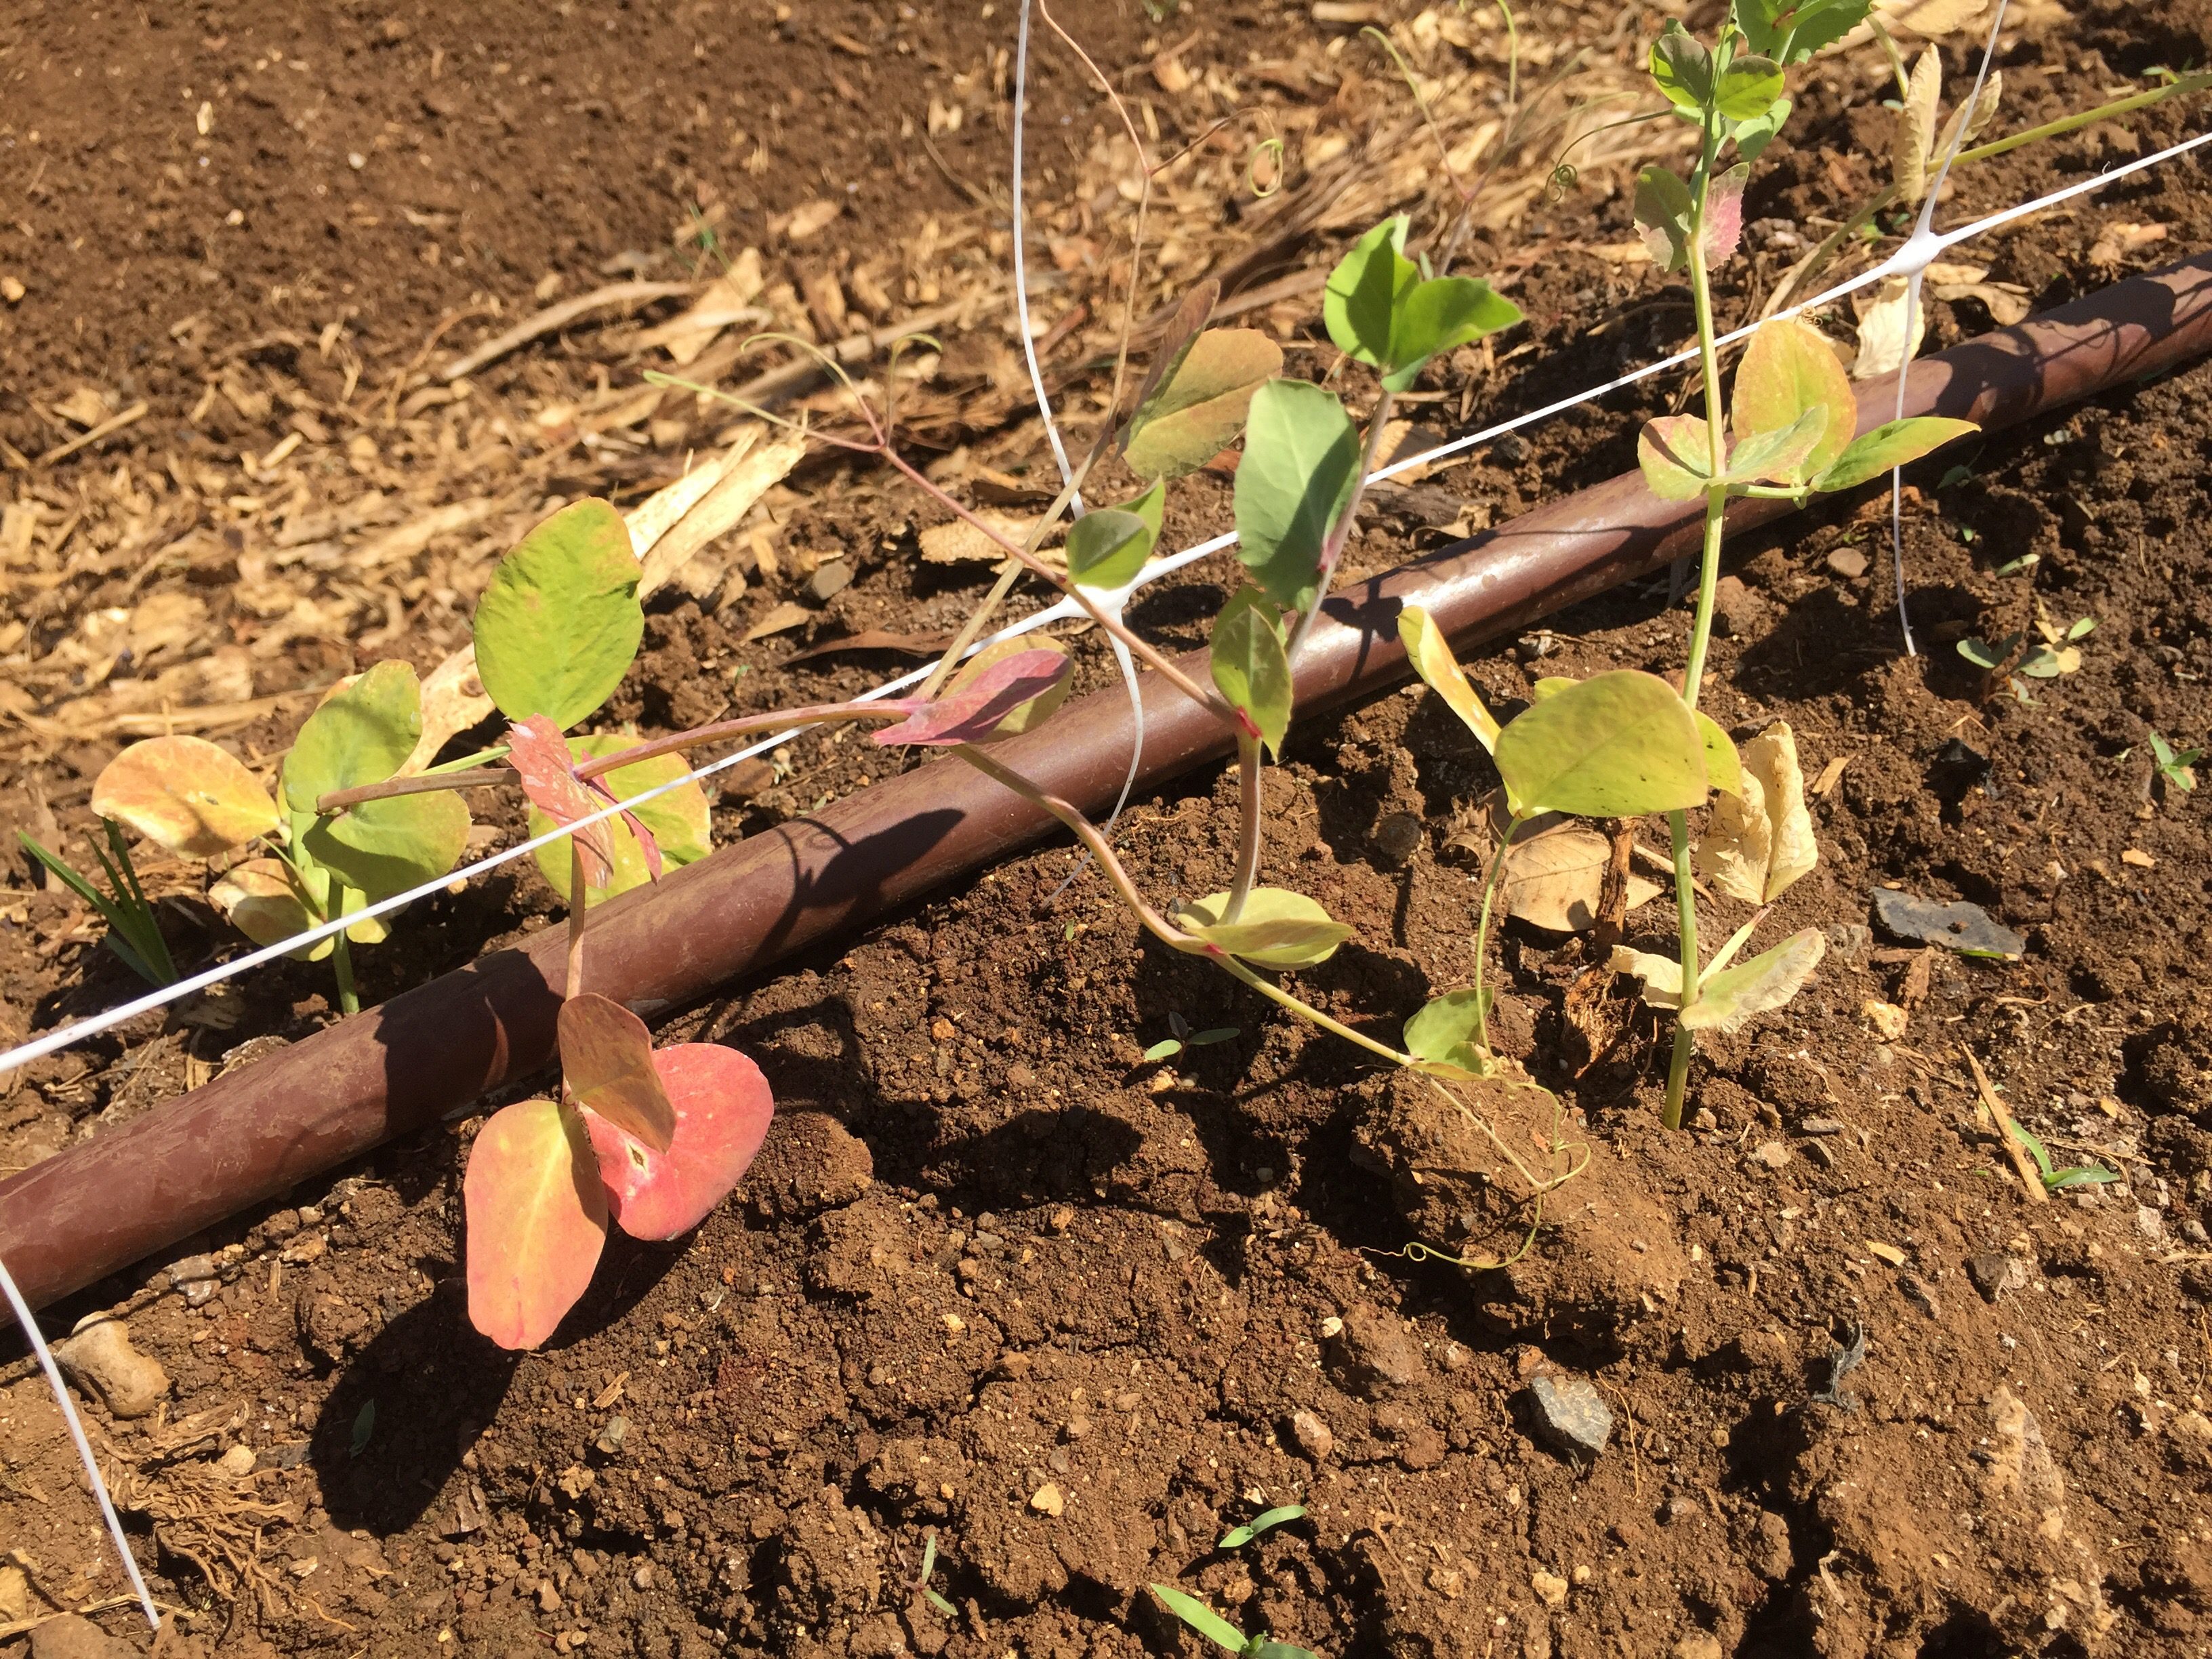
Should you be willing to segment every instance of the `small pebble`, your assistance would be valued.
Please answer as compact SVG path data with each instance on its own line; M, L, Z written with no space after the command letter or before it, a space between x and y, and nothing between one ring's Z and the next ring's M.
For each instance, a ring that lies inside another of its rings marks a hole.
M1309 1409L1294 1412L1291 1422L1292 1436L1302 1451L1316 1463L1322 1462L1330 1455L1334 1445L1334 1435L1328 1425L1320 1416Z
M1969 1257L1965 1265L1969 1279L1985 1300L1994 1304L2003 1296L2025 1289L2030 1281L2027 1264L2018 1257L2007 1253L1991 1251Z
M1595 1457L1607 1448L1613 1422L1613 1414L1594 1383L1578 1376L1539 1374L1529 1383L1540 1435L1564 1452Z
M1831 1136L1842 1133L1847 1127L1841 1120L1825 1117L1812 1117L1802 1120L1797 1126L1800 1133L1808 1136Z
M1856 580L1864 576L1869 568L1869 558L1863 551L1856 548L1844 547L1830 553L1825 562L1827 569L1835 576L1848 580Z
M121 1319L94 1316L80 1323L70 1337L52 1346L56 1359L78 1385L95 1392L112 1415L121 1419L149 1414L169 1392L170 1380L161 1363L135 1349L125 1324Z
M1059 1487L1054 1483L1047 1482L1035 1491L1029 1500L1030 1507L1053 1518L1060 1518L1065 1513L1066 1499Z
M1748 1155L1747 1162L1773 1170L1779 1170L1786 1166L1790 1160L1790 1151L1786 1144L1779 1140L1771 1140L1762 1144Z
M817 602L825 602L850 586L854 579L854 573L850 566L842 559L836 559L819 566L809 580L808 591Z
M1565 1603L1570 1588L1566 1579L1540 1569L1530 1577L1531 1589L1546 1606L1556 1608Z

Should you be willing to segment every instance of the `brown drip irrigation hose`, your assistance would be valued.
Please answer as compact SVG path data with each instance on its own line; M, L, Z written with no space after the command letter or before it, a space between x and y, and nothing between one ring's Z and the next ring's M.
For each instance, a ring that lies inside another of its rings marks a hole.
M551 1059L564 938L556 927L524 950L498 951L0 1182L0 1252L34 1306L52 1302L397 1135L419 1129ZM588 988L649 1012L697 1000L721 983L923 894L1045 835L1051 821L960 762L946 758L873 786L611 902L594 917L589 937ZM1695 550L1702 505L1659 501L1630 473L1337 593L1301 657L1296 692L1301 711L1377 690L1406 672L1395 618L1404 604L1422 605L1461 642L1499 635ZM2000 428L2169 368L2212 347L2212 254L2204 254L1914 364L1908 378L1906 412L1944 414ZM1122 781L1133 733L1125 691L1103 690L995 753L1041 786L1089 811L1103 811ZM1226 734L1210 717L1150 676L1142 784L1149 787L1227 752ZM1863 431L1894 410L1894 383L1886 380L1860 394ZM1788 503L1743 500L1729 514L1736 527L1771 520Z

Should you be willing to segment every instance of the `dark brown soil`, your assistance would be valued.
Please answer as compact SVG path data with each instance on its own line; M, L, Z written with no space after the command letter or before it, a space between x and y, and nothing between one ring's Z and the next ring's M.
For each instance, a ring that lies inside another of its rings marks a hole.
M1788 1012L1707 1042L1692 1077L1698 1127L1657 1127L1666 1033L1584 940L1508 927L1502 945L1505 1042L1569 1108L1591 1161L1549 1200L1533 1249L1502 1270L1523 1213L1465 1171L1490 1161L1461 1121L1204 965L1155 948L1063 848L1015 862L679 1020L669 1033L741 1046L780 1103L767 1150L739 1191L692 1239L612 1248L592 1292L543 1353L502 1355L470 1330L463 1305L459 1175L472 1123L394 1147L178 1254L210 1251L219 1291L173 1289L166 1273L109 1285L64 1311L127 1304L133 1340L168 1369L166 1415L115 1422L93 1411L137 1492L138 1535L199 1652L662 1656L1197 1652L1143 1587L1171 1582L1322 1655L2200 1653L2212 1638L2212 892L2203 808L2152 783L2147 737L2212 730L2212 525L2203 417L2212 366L2128 389L1927 470L1907 507L1912 614L1924 655L1899 651L1882 501L1848 499L1735 550L1709 707L1725 723L1787 719L1804 753L1823 859L1765 927L1820 927L1830 951ZM329 63L259 73L298 89L337 196L344 149L394 135L429 179L482 173L404 295L370 274L416 257L396 226L317 256L361 287L363 326L410 342L471 291L664 242L736 88L796 73L750 12L702 60L665 16L614 13L608 86L659 88L627 108L574 67L607 52L597 13L395 16L357 8L317 26ZM1270 779L1269 868L1360 929L1301 989L1338 1018L1390 1036L1430 995L1468 983L1477 878L1451 835L1494 780L1485 757L1426 696L1304 720ZM67 88L165 111L191 166L191 107L177 94L300 33L177 24L174 65L145 51L137 17L27 16L0 27L45 137L77 133L46 178L116 213L112 245L165 205L157 169L103 147L114 127ZM1626 201L1592 191L1540 216L1522 280L1536 349L1499 368L1479 406L1509 412L1680 343L1687 314L1649 274L1571 246L1620 240ZM306 968L264 976L228 1031L157 1024L15 1086L1 1126L21 1161L180 1088L197 1057L326 1017ZM0 1397L0 1536L28 1574L33 1613L112 1596L119 1587L44 1385L19 1364ZM866 683L872 662L777 668L790 641L745 643L775 594L660 610L619 714L650 726L693 718L702 672L738 682L744 707ZM912 503L867 480L823 483L805 523L854 555L823 629L946 626L975 584L915 557ZM2108 280L2088 252L2109 224L2169 228L2135 264L2212 240L2212 203L2195 169L2170 167L1976 252L2039 307ZM2006 62L2008 118L2023 125L2123 76L2202 58L2205 15L2195 5L2089 8ZM1689 616L1662 581L1615 592L1470 666L1501 702L1603 666L1680 671ZM1498 518L1629 465L1640 408L1626 403L1538 427L1437 486ZM1136 805L1120 843L1151 895L1193 896L1224 884L1234 787L1219 777ZM16 1030L114 999L129 982L69 941L47 894L0 930ZM820 41L874 13L799 14L813 99L785 141L830 174L883 163L886 89L846 111L817 89L857 72ZM388 994L553 908L533 877L428 907L416 944L371 959L371 995ZM1982 906L2028 938L2013 964L1906 949L1872 927L1871 892L1899 887ZM1856 115L1832 83L1748 216L1802 221L1869 180L1836 177ZM1964 180L1952 212L1981 210L2171 138L2198 112L2060 142ZM2033 702L1984 694L1952 646L2097 617L2077 675L2034 684ZM2028 1203L1975 1100L1968 1049L2061 1162L2102 1162L2121 1183ZM91 297L82 336L27 300L0 327L112 380L145 301ZM725 839L865 781L866 757L825 743L758 793L724 797ZM1534 1383L1583 1376L1614 1413L1609 1443L1571 1458L1540 1434ZM515 92L468 76L469 118L422 117L422 60L509 57ZM524 88L615 147L581 173L515 130ZM252 327L253 286L297 273L311 240L246 252L205 286ZM1201 565L1137 619L1157 637L1194 644L1224 571ZM1376 568L1436 540L1421 495L1384 500L1361 562ZM319 174L217 117L216 143L302 203ZM1140 1053L1180 1017L1235 1038L1148 1066ZM1225 523L1225 489L1204 478L1181 497L1182 528ZM1309 1516L1237 1552L1223 1531L1286 1502ZM1101 15L1100 52L1140 62L1141 14ZM21 763L59 799L106 755ZM184 296L198 244L130 271ZM1005 19L948 24L954 58L999 41ZM850 236L890 229L912 202L869 196ZM1934 307L1944 337L1989 325L1978 301ZM1663 902L1636 913L1630 943L1667 949ZM1768 245L1744 270L1762 292L1792 256ZM239 102L240 125L293 131L278 106ZM1910 1006L1902 1036L1881 1036L1868 1002Z

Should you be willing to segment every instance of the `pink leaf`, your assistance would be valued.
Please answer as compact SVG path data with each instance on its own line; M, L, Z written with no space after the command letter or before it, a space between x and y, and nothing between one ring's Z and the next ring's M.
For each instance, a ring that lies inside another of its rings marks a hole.
M911 699L885 703L886 709L909 713L909 718L900 724L875 732L872 738L878 745L949 746L988 738L1000 724L1023 705L1054 690L1071 671L1072 662L1064 653L1047 648L1020 652L995 663L967 684L932 702Z
M509 761L518 772L522 790L532 803L560 825L576 824L605 805L595 791L578 778L568 744L550 718L540 713L509 726ZM582 854L586 880L592 887L605 889L612 879L612 841L603 821L574 830L574 841Z
M1743 212L1743 195L1749 172L1748 165L1740 163L1710 179L1705 216L1704 254L1708 269L1719 266L1735 253L1741 236Z
M605 1243L608 1205L606 1189L595 1175L580 1123L549 1100L530 1100L506 1107L487 1121L471 1149L464 1184L470 1318L478 1330L502 1347L526 1350L545 1340L587 1288Z
M609 1202L617 1224L634 1237L655 1241L672 1238L698 1225L741 1178L762 1146L775 1107L769 1086L755 1063L736 1050L713 1044L677 1044L653 1055L659 1078L674 1109L677 1127L666 1152L656 1152L593 1112L585 1115Z
M649 880L658 881L664 872L664 860L655 836L641 818L626 808L620 814L622 819L631 830L638 844L646 866ZM596 777L588 781L588 787L607 805L614 805L618 799L603 778Z

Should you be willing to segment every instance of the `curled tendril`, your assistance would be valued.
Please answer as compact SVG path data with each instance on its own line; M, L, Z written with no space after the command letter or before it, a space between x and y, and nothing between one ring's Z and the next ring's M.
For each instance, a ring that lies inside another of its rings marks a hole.
M1280 137L1272 137L1260 142L1255 148L1248 162L1247 177L1248 187L1255 200L1267 200L1282 190L1285 170L1285 144ZM1261 157L1270 155L1273 157L1273 182L1263 190L1258 182L1258 171Z
M1579 171L1571 162L1561 161L1553 168L1547 180L1547 198L1555 205L1564 201L1567 195L1578 185Z
M1470 1272L1494 1271L1515 1265L1529 1253L1541 1224L1540 1199L1534 1201L1534 1212L1528 1231L1519 1247L1510 1255L1500 1257L1486 1255L1470 1259L1462 1258L1418 1240L1411 1241L1400 1250L1389 1251L1361 1246L1362 1253L1388 1259L1402 1259L1418 1266L1431 1260L1439 1261Z

